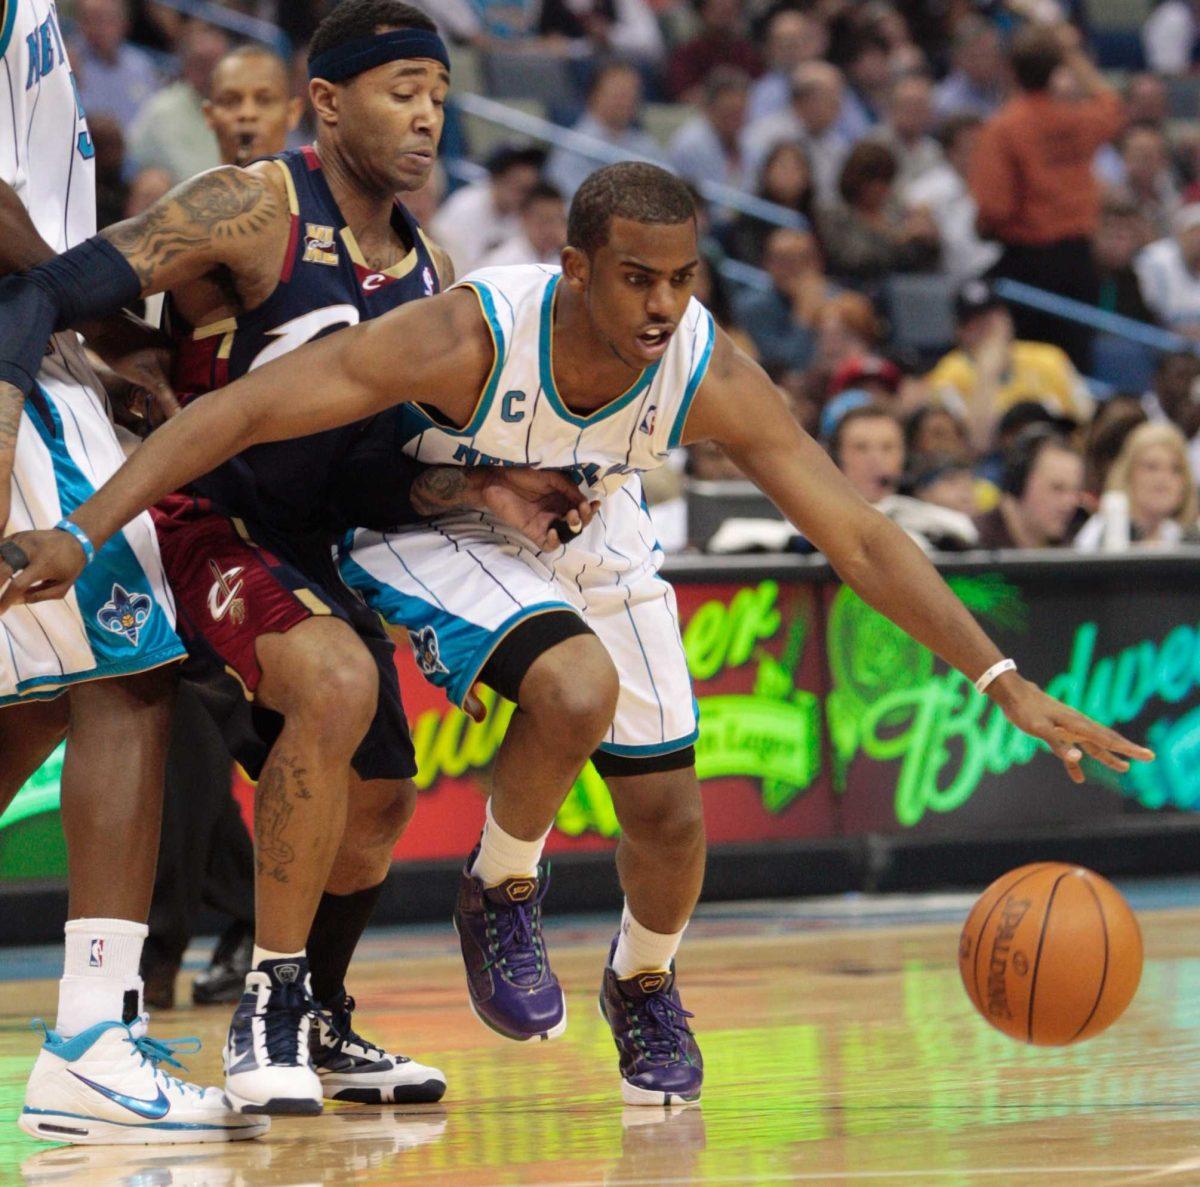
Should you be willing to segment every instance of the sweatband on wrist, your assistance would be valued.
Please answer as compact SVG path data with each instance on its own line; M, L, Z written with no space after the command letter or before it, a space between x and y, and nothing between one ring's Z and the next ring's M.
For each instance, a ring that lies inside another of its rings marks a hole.
M88 320L110 315L138 299L142 288L137 276L118 250L99 235L26 272L0 279L0 382L9 383L30 395L52 334Z
M437 33L429 30L408 28L351 40L328 50L311 59L308 64L308 79L320 78L330 82L340 82L391 61L405 59L426 58L438 61L449 71L450 59L445 43Z
M95 556L96 550L90 538L82 528L68 519L63 518L55 526L55 530L63 531L75 538L82 548L85 555L85 564L91 562Z
M1010 658L1006 658L991 666L974 681L975 688L980 693L985 693L988 687L1001 675L1008 672L1018 670L1015 661Z
M114 314L139 299L142 287L140 280L129 263L117 248L104 237L97 235L28 271L24 277L49 294L57 310L56 331L64 330L86 321Z

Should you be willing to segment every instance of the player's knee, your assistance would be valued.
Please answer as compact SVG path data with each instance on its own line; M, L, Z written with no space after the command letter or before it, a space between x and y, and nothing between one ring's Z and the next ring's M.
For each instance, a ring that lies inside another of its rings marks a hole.
M596 637L590 634L576 636L557 645L536 661L520 686L520 708L544 721L553 734L589 755L607 733L615 714L619 692L619 678L608 652Z
M417 790L411 779L370 785L370 793L362 796L351 795L347 825L347 833L353 832L356 843L366 849L386 849L388 853L403 833L415 810L417 799Z
M676 851L688 850L704 843L705 832L702 805L698 796L670 796L635 805L624 804L620 813L621 832L637 844Z
M290 679L292 715L301 717L309 728L320 733L339 733L345 731L356 731L360 737L366 730L374 714L378 696L378 672L370 653L356 638L341 645L308 651L291 670Z

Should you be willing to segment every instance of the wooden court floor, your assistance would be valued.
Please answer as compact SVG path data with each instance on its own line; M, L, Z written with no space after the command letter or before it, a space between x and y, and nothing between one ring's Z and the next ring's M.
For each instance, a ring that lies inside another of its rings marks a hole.
M533 1047L506 1043L470 1016L450 926L393 930L371 937L352 981L364 1031L445 1070L451 1086L443 1105L422 1108L332 1107L320 1118L276 1120L268 1139L229 1146L54 1148L28 1140L13 1124L37 1040L27 1023L33 1013L53 1017L53 980L14 978L51 967L51 955L0 955L0 1184L75 1187L345 1187L351 1184L560 1185L754 1184L1027 1185L1200 1184L1200 886L1192 882L1140 905L1148 960L1138 999L1112 1032L1073 1049L1024 1048L992 1031L975 1016L960 986L955 962L957 930L969 897L713 906L694 922L680 959L681 984L707 1059L703 1104L670 1112L622 1107L611 1039L595 1008L596 987L612 924L580 918L556 922L549 935L554 964L568 992L570 1025L563 1039ZM218 1083L226 1007L160 1014L154 1034L203 1037L205 1050L191 1062L192 1079Z

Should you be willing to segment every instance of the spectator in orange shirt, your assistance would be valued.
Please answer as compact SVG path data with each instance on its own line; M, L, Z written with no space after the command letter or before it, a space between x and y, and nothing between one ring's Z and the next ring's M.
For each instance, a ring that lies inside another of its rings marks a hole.
M1092 168L1096 151L1120 132L1125 118L1123 102L1083 52L1078 31L1068 24L1029 27L1016 36L1009 59L1019 91L983 127L970 169L970 187L979 208L980 233L1000 241L1004 253L992 272L1086 302L1092 297L1096 283L1088 244L1098 222L1100 193ZM1078 367L1087 367L1091 332L1057 317L1023 309L1016 312L1018 337L1061 344ZM1051 83L1064 66L1081 97L1077 100L1060 97Z

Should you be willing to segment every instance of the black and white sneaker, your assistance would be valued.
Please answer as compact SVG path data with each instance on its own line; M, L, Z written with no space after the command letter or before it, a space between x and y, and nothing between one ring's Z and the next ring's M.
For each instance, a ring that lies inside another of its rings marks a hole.
M226 1097L231 1107L241 1113L292 1114L319 1114L323 1109L321 1085L309 1055L309 1034L314 1004L310 993L307 960L264 960L246 975L244 993L235 1011L224 1052Z
M318 1009L309 1036L310 1053L326 1099L367 1104L429 1103L439 1101L446 1091L446 1081L442 1072L401 1055L391 1054L355 1032L352 1023L355 999L344 993L329 1006Z

